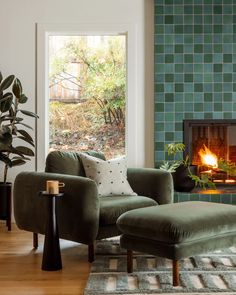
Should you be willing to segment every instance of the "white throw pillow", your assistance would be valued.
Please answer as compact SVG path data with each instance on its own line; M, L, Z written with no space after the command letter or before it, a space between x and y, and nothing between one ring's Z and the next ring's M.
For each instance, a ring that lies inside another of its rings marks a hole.
M83 164L86 176L87 177L95 181L98 187L98 192L99 196L125 195L137 195L132 189L129 184L127 180L127 169L126 160L125 156L105 161L89 155L85 154L79 154Z

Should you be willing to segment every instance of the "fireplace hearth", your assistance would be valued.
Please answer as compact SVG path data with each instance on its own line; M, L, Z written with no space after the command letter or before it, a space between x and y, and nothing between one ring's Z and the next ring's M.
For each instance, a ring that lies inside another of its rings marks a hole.
M232 186L236 186L236 176L232 169L228 169L230 163L231 167L236 166L236 120L184 120L184 143L186 147L185 152L185 156L188 154L191 164L198 166L198 175L205 174L217 185ZM224 168L227 163L227 169L222 169Z

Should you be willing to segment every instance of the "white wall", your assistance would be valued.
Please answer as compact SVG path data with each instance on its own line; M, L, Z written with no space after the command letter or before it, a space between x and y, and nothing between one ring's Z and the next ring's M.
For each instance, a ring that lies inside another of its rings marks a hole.
M12 73L17 75L21 81L25 92L30 99L26 105L27 109L35 112L36 104L35 100L36 86L36 78L35 74L36 70L36 23L74 23L78 22L91 23L104 23L108 25L113 22L136 24L137 28L137 42L138 54L137 59L138 63L137 80L138 95L137 96L138 110L141 114L138 128L140 131L138 142L138 149L139 157L137 166L153 166L153 73L153 8L153 0L66 0L42 0L38 1L26 0L0 0L1 7L0 12L0 69L5 76ZM14 180L15 175L23 170L35 170L35 161L33 160L22 167L10 169L9 178L10 181ZM27 121L34 126L34 120ZM149 44L145 44L147 40Z

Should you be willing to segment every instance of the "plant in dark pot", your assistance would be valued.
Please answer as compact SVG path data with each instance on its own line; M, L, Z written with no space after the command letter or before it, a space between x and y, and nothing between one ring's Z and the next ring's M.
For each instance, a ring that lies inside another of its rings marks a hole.
M186 159L182 159L182 154L185 149L185 145L182 143L171 143L167 144L165 148L169 157L173 159L172 160L164 162L160 167L161 170L169 171L173 175L174 186L175 190L181 192L189 192L197 185L204 189L207 187L215 188L215 184L205 175L197 176L197 166L190 163L188 154L185 158Z
M6 220L8 230L11 230L11 202L12 182L7 182L8 168L25 164L34 154L31 146L34 147L34 142L32 136L24 129L32 129L32 127L24 123L25 116L28 116L38 118L38 117L35 113L22 109L22 105L26 103L28 99L23 92L22 86L20 80L13 75L9 75L4 79L0 71L0 161L3 162L3 180L0 184L0 219Z
M175 190L177 191L184 192L188 192L192 190L195 186L195 182L192 178L191 175L197 175L197 166L195 165L193 165L181 163L176 169L176 171L172 174L174 183Z

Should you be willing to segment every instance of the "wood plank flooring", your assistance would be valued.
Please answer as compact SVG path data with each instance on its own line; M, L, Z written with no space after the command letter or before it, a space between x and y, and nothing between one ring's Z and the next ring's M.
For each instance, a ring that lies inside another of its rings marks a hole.
M70 241L60 240L63 269L59 271L54 271L50 272L41 270L43 243L44 236L39 235L39 247L37 250L33 250L32 243L32 233L20 230L13 224L11 232L8 232L4 222L0 222L0 294L3 295L72 295L82 295L85 287L90 270L90 265L87 261L87 247Z

